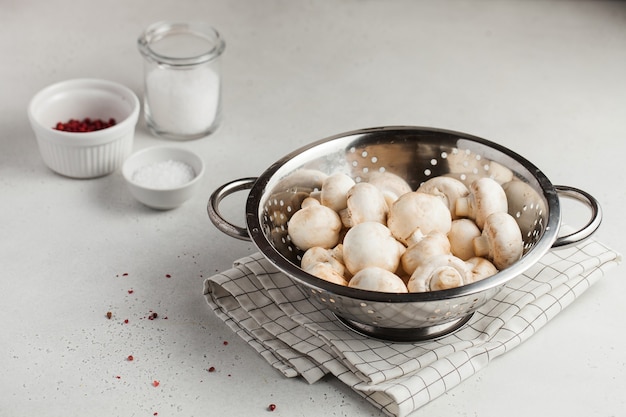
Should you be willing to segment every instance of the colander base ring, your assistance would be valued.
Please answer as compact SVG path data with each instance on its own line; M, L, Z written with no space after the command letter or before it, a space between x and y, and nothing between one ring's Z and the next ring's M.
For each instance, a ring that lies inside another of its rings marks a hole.
M336 314L334 314L337 319L350 330L367 337L389 342L410 343L428 341L442 337L458 330L466 324L474 314L472 312L464 317L442 324L418 328L407 328L409 329L380 327L362 323L342 317Z

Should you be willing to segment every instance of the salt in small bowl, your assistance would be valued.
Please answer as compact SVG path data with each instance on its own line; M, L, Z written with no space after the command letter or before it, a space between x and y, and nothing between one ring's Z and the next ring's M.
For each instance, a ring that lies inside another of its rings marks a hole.
M205 168L202 158L192 151L182 148L166 146L155 146L138 151L127 158L122 167L122 174L132 195L139 201L150 208L161 210L167 210L176 208L191 198L196 191L204 174Z

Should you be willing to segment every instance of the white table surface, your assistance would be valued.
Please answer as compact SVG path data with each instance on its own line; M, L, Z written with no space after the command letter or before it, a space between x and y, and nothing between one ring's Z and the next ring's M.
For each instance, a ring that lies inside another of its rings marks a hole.
M97 2L5 0L0 4L0 301L0 416L183 416L267 416L266 405L276 403L275 416L378 416L382 414L331 376L311 386L299 379L285 379L224 325L209 309L202 294L203 278L230 267L233 260L256 251L252 244L225 236L210 224L205 207L211 191L229 180L259 174L281 156L316 139L359 128L394 124L432 126L462 131L490 139L519 152L542 169L553 183L577 186L597 196L604 209L604 222L595 237L622 253L625 245L626 63L626 1L222 1L154 0ZM121 82L142 96L142 61L135 44L143 27L163 19L208 21L220 30L228 43L223 58L224 120L216 134L200 140L176 143L150 136L142 119L137 126L134 149L166 143L199 151L209 168L200 194L177 210L160 212L144 208L128 194L119 171L97 180L72 180L53 173L42 162L26 116L27 101L41 88L56 81L79 77L99 77ZM417 412L415 416L618 416L626 413L626 339L624 328L626 283L617 267L532 338ZM243 196L227 203L234 220L243 223ZM563 216L574 223L575 206ZM152 310L160 314L157 320L146 319Z

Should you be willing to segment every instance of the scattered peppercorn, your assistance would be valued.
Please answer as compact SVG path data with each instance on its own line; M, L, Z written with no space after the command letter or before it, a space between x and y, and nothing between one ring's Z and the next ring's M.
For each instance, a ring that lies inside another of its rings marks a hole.
M106 314L107 319L111 319L112 317L112 312L108 311Z
M208 368L208 372L215 372L215 370L216 370L214 366L212 366Z
M223 341L223 344L224 346L228 345L228 341Z
M129 322L128 318L127 320L126 318L124 321L125 324L128 324Z
M134 359L133 355L129 355L127 358L128 361L133 361Z
M67 123L59 122L55 125L54 129L62 131L82 133L80 132L90 132L105 129L112 126L116 125L116 120L114 118L110 118L108 121L97 119L84 118L83 120L71 119Z
M167 278L171 278L171 275L170 274L166 274L165 277Z
M156 312L152 312L148 317L149 320L153 320L157 318L158 318L158 314Z
M273 404L269 404L268 409L270 411L274 411L276 409L276 405L272 403Z

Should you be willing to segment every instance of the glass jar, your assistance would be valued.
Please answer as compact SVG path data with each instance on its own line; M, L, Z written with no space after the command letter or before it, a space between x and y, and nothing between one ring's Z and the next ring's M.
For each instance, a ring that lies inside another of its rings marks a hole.
M138 39L138 48L144 58L144 114L148 127L153 134L170 139L181 140L196 139L207 136L214 132L219 125L221 116L221 92L220 57L224 50L225 44L219 33L211 26L203 22L191 23L158 22L145 29Z

